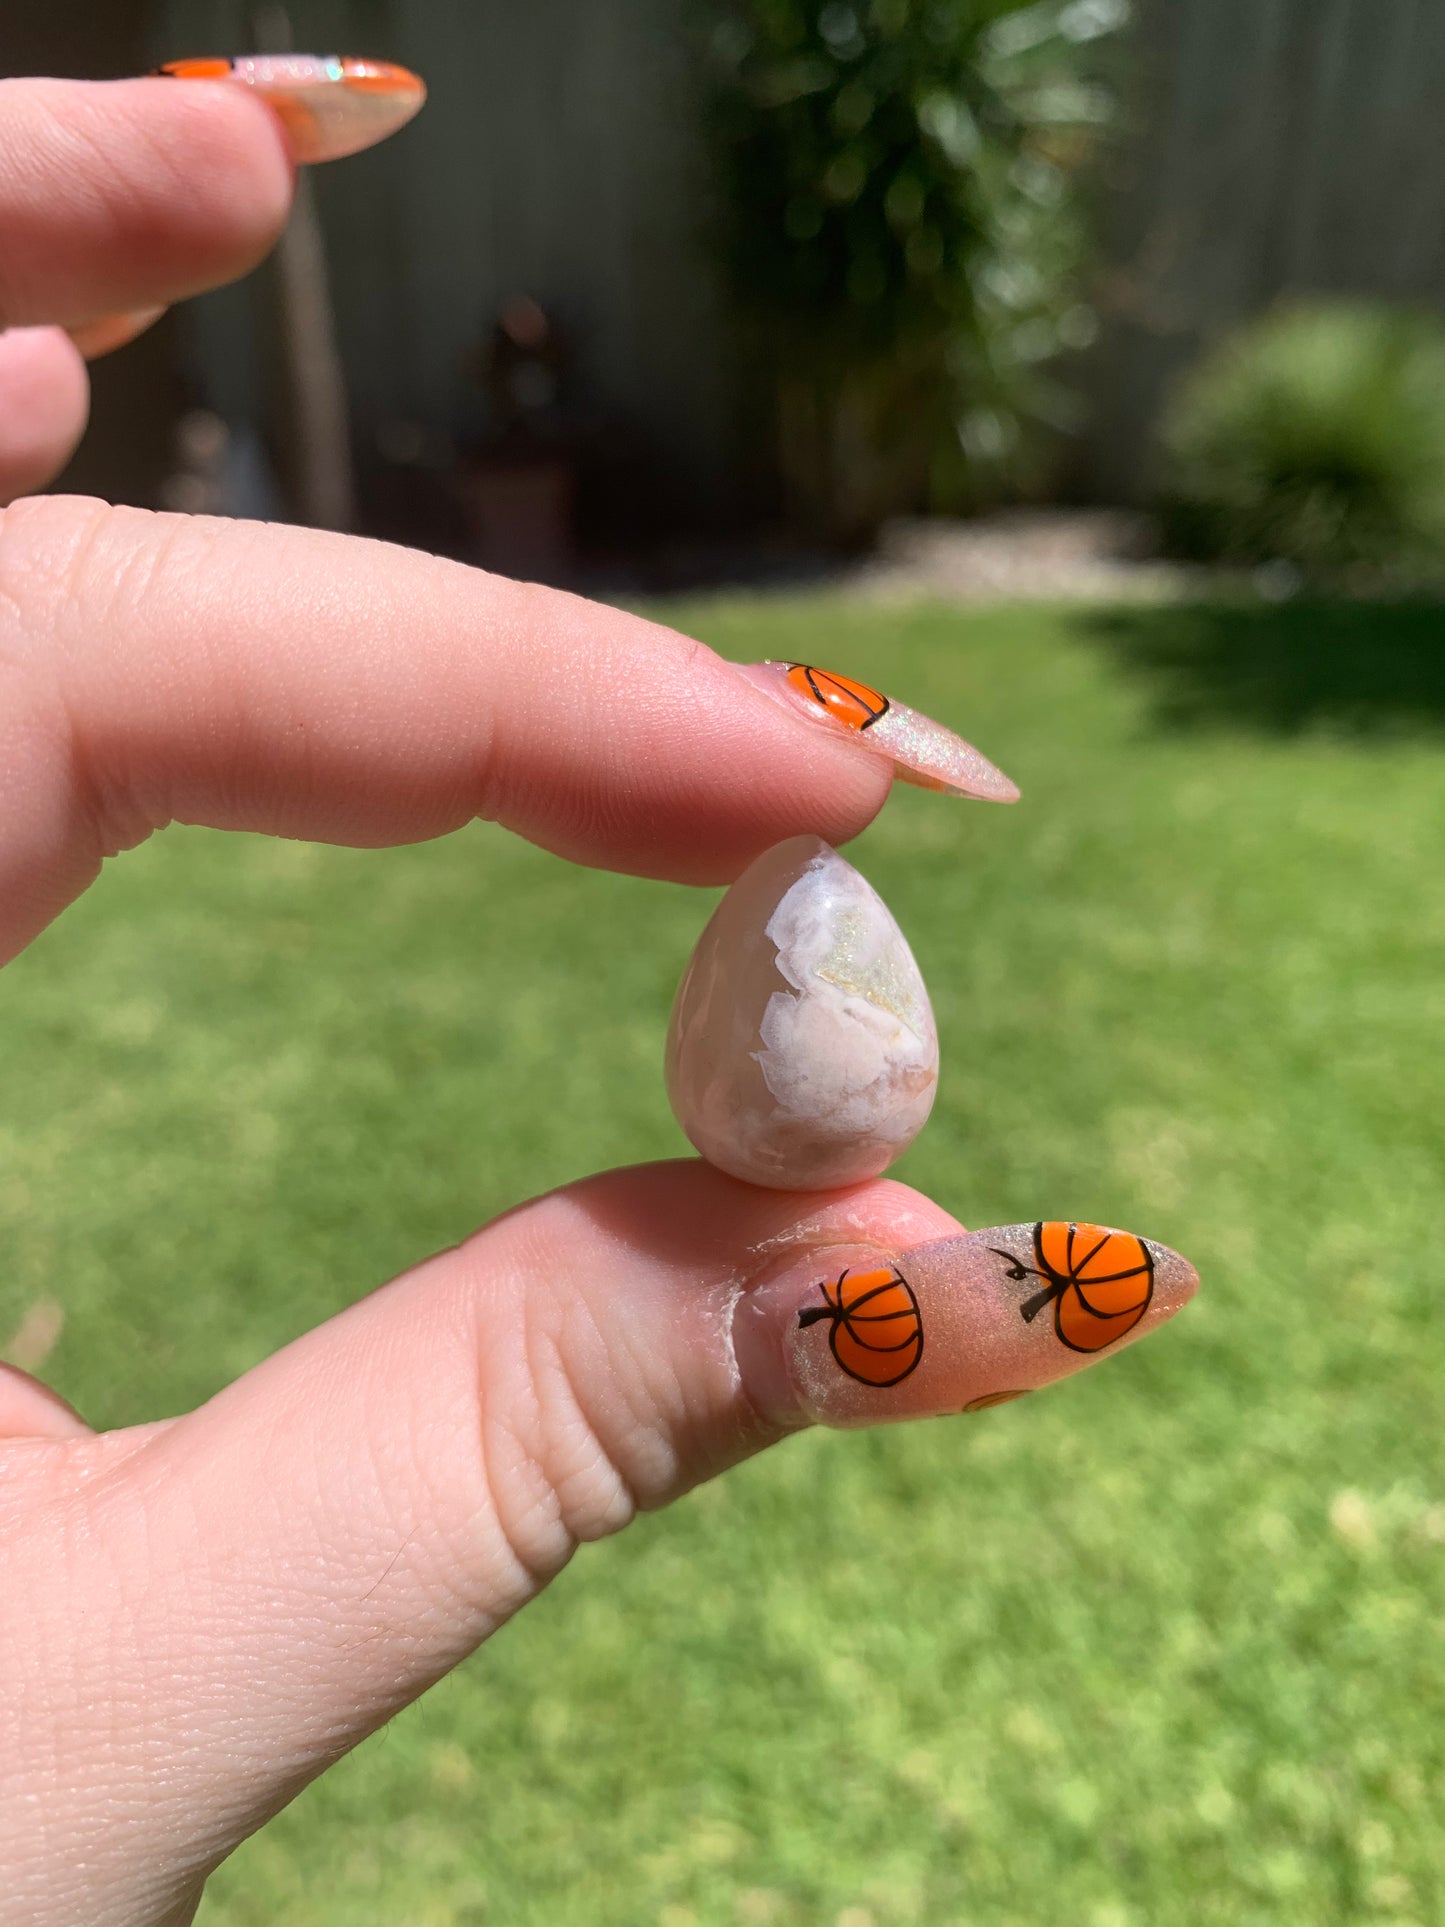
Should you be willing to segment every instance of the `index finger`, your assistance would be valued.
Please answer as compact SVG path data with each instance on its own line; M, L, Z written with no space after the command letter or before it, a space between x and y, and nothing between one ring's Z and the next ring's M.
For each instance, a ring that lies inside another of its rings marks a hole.
M0 511L0 958L14 953L94 877L103 859L172 820L365 846L421 841L485 816L576 862L694 883L727 881L770 844L807 830L841 842L864 828L888 794L889 763L849 737L795 715L700 643L618 610L379 543L306 530L158 515L76 499L32 498Z

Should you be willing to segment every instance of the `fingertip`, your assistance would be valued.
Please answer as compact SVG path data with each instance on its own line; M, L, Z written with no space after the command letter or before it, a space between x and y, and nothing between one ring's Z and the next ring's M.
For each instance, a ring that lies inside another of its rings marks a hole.
M851 742L818 730L793 716L739 675L740 665L723 658L712 659L729 679L740 683L743 694L730 699L746 703L750 750L748 769L752 796L760 817L758 841L740 866L731 865L706 880L731 883L746 864L775 844L797 834L814 834L835 847L851 842L874 821L891 794L893 775L881 758L858 755Z
M149 166L139 185L149 190L161 217L162 237L176 254L181 273L189 266L188 284L170 296L174 299L243 275L269 253L287 223L295 193L296 170L281 122L262 100L224 81L194 82L182 87L149 75L134 81L108 83Z
M245 274L274 246L290 211L295 175L281 127L262 101L222 82L175 85L158 78L96 83L38 79L0 81L0 318L13 324L48 323L75 326L115 312L168 304Z
M93 1428L87 1424L68 1402L32 1375L17 1366L0 1361L0 1441L25 1440L63 1441L94 1436Z
M713 886L733 882L759 855L779 842L811 832L838 846L857 836L880 811L892 785L889 765L780 707L738 673L738 666L700 641L628 613L551 590L469 572L444 578L462 587L467 601L490 604L486 625L498 642L490 688L485 814L570 860L687 884Z
M43 487L64 467L84 433L89 413L89 383L83 356L65 332L59 328L41 327L0 331L0 506Z
M907 1184L897 1180L882 1178L858 1188L864 1193L863 1206L869 1222L880 1236L920 1243L964 1234L967 1228L942 1206Z
M774 1190L733 1178L697 1157L605 1171L520 1209L532 1213L561 1202L569 1212L579 1210L638 1255L644 1248L694 1278L709 1253L742 1282L786 1252L842 1241L924 1243L962 1234L964 1226L941 1206L904 1182L887 1177L816 1192Z

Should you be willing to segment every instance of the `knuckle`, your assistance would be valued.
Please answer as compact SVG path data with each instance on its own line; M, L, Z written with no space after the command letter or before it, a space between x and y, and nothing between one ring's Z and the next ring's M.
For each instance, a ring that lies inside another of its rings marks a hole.
M145 512L118 510L101 501L85 497L41 496L13 503L0 514L0 604L11 612L14 626L8 631L13 645L27 645L34 654L56 659L102 611L94 603L92 558L105 530L120 516Z
M609 1331L602 1331L584 1292L575 1289L576 1251L549 1250L547 1240L499 1265L492 1229L484 1276L479 1248L475 1274L465 1285L475 1369L477 1493L465 1509L461 1566L474 1590L479 1575L507 1612L545 1585L565 1565L578 1545L612 1535L672 1485L674 1460L639 1377ZM504 1561L508 1576L498 1584L497 1559Z
M482 1390L481 1447L484 1476L495 1520L517 1565L536 1586L559 1572L578 1544L605 1537L627 1525L638 1506L610 1444L580 1395L571 1354L576 1336L574 1313L534 1279L522 1294L515 1353L502 1385L495 1382L496 1357L487 1360Z

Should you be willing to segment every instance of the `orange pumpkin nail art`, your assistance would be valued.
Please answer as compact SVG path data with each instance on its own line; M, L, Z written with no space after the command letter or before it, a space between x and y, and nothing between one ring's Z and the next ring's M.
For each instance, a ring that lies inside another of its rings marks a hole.
M889 699L862 682L805 664L793 664L787 668L787 682L802 696L813 701L846 726L861 732L880 721L890 707Z
M923 1326L918 1304L911 1288L895 1269L879 1269L843 1273L833 1285L822 1285L824 1304L800 1311L797 1324L803 1329L825 1318L831 1319L829 1342L832 1354L843 1371L860 1383L882 1388L898 1384L918 1367L923 1351Z
M1193 1268L1175 1252L1125 1231L1068 1221L1041 1221L964 1234L890 1254L859 1246L838 1246L825 1264L803 1258L743 1295L733 1315L733 1338L739 1370L756 1406L786 1424L804 1417L826 1425L850 1427L983 1410L1012 1401L1086 1367L1114 1348L1125 1348L1171 1318L1192 1296L1199 1282Z
M792 713L846 734L870 753L888 760L897 778L923 788L999 802L1017 801L1018 787L974 747L942 725L892 699L862 680L803 662L768 662L736 666L745 678L786 705Z
M1035 1266L1002 1249L996 1254L1009 1261L1008 1277L1018 1281L1030 1275L1043 1281L1045 1287L1019 1306L1021 1317L1029 1323L1052 1304L1056 1336L1072 1350L1089 1353L1104 1349L1126 1335L1143 1318L1153 1296L1154 1262L1147 1245L1139 1237L1089 1224L1053 1221L1034 1226Z

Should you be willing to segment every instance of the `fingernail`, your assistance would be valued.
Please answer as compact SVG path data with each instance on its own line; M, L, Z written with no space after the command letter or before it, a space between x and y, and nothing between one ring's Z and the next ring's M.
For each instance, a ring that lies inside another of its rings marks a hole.
M296 163L310 164L342 158L368 148L396 132L419 112L426 99L426 86L416 75L395 64L350 57L297 55L262 55L236 58L194 59L166 64L154 71L159 76L187 80L227 80L245 85L261 95L280 118Z
M97 359L126 345L148 329L166 313L165 306L160 306L106 316L66 330L79 351L87 360Z
M862 748L891 762L896 777L918 787L991 801L1014 802L1021 795L1016 785L973 746L942 725L852 678L808 664L773 661L736 666L749 680L797 713L856 740Z
M891 1254L863 1246L839 1247L789 1265L742 1296L734 1313L733 1338L740 1376L758 1410L777 1423L853 1427L984 1410L1041 1388L1136 1340L1171 1318L1193 1295L1199 1283L1194 1269L1173 1250L1133 1234L1095 1225L1058 1221L991 1228Z

